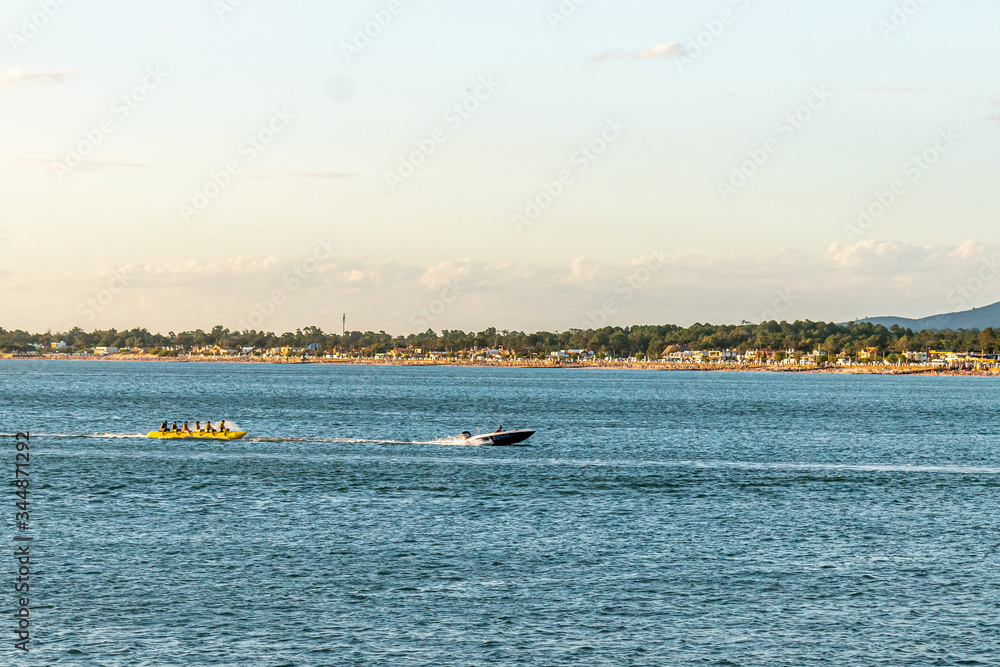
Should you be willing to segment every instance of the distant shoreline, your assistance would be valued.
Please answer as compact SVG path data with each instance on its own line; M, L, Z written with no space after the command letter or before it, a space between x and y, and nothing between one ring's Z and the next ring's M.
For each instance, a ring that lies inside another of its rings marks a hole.
M640 363L595 361L591 362L558 363L536 360L506 361L467 361L352 359L285 359L241 357L204 357L200 356L164 357L149 355L116 355L76 355L0 356L1 360L22 361L75 361L197 363L297 365L450 367L572 369L605 369L663 371L734 372L809 373L863 375L922 375L1000 377L1000 371L966 370L914 365L897 367L873 366L801 366L686 364L663 362Z

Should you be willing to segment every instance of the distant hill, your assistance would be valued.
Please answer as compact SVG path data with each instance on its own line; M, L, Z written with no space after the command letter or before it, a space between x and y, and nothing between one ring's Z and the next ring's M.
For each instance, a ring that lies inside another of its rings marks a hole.
M941 314L918 319L889 316L859 319L854 321L883 325L888 328L895 325L915 331L922 330L946 330L973 329L980 330L990 327L1000 329L1000 302L983 307L965 311Z

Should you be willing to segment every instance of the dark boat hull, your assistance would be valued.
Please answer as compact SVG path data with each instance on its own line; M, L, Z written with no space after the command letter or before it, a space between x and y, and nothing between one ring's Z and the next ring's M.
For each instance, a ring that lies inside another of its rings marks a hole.
M513 431L506 431L497 433L477 435L467 439L469 443L484 446L509 446L521 443L531 437L536 431L529 429L524 429Z

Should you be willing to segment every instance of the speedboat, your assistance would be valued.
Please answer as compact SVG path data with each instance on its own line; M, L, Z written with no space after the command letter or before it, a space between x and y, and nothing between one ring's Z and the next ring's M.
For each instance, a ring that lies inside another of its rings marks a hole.
M492 446L504 446L515 445L526 440L534 434L536 430L528 429L519 429L521 430L500 431L486 434L474 435L468 431L462 432L461 436L462 440L471 445Z

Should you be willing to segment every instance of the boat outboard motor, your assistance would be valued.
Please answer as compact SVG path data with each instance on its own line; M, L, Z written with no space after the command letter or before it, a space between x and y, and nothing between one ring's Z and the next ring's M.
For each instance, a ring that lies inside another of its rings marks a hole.
M467 431L463 431L461 434L462 439L470 439L472 436L471 432Z

